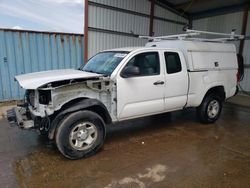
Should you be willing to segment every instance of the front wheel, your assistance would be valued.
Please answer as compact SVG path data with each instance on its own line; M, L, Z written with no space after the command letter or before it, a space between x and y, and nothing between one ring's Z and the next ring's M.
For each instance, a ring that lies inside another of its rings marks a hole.
M58 150L66 157L70 159L78 159L90 156L96 153L100 149L104 142L105 136L105 126L103 121L101 117L97 114L93 112L85 110L86 111L79 111L72 113L68 115L62 120L58 126L56 133L55 139Z
M215 95L209 94L211 95L207 95L203 100L202 103L197 109L197 113L198 117L202 123L212 123L216 121L219 117L221 113L222 107L222 103L221 98Z

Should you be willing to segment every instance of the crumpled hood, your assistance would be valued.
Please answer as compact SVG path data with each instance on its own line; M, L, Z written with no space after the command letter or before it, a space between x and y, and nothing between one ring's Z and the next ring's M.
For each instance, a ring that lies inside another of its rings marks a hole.
M15 76L15 78L19 83L22 88L27 89L36 89L44 85L52 82L68 80L76 79L89 78L94 78L103 76L104 75L94 73L86 72L78 70L70 69L63 69L59 70L55 70L38 72L37 72L19 75Z

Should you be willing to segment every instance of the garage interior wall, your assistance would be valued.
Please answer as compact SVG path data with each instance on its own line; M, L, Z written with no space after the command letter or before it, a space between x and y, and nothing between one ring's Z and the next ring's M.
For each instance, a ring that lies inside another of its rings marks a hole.
M199 30L212 31L217 32L230 33L232 29L236 29L236 34L241 34L241 31L243 19L243 11L239 11L241 12L236 12L232 13L209 17L200 19L197 19L193 20L193 28ZM243 55L245 67L245 75L243 81L241 81L241 85L244 90L250 92L250 52L249 54L250 42L249 37L245 40L245 42L243 51ZM248 12L248 21L247 25L246 36L250 35L250 12ZM240 42L238 41L236 42L235 42L238 52L239 50L239 46Z
M242 85L243 89L249 92L250 92L250 36L249 38L250 34L250 10L248 13L248 19L246 32L246 36L248 36L248 37L245 41L244 45L243 54L245 66L245 75L243 81L241 83L241 87Z
M185 18L168 10L167 9L156 4L155 6L154 15L155 15L153 27L154 36L161 36L173 34L179 34L184 32L183 29L184 26L188 24L188 20ZM167 21L164 19L169 19L169 21ZM170 20L174 21L175 22L171 22Z
M149 35L150 19L150 14L151 2L148 0L89 0L88 3L88 58L101 51L107 49L132 46L144 46L147 40L138 38L139 35ZM185 18L176 14L171 11L164 8L157 4L155 4L154 9L155 14L154 16L153 31L155 36L182 33L183 26L189 21Z

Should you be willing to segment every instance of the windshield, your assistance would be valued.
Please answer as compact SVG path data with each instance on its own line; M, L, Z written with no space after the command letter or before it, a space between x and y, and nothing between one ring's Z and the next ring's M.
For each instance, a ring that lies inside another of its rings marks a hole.
M112 51L114 52L108 51L110 52L103 52L99 53L90 59L87 63L83 68L82 70L88 72L92 72L101 74L108 75L110 76L115 69L124 58L129 52L119 51Z

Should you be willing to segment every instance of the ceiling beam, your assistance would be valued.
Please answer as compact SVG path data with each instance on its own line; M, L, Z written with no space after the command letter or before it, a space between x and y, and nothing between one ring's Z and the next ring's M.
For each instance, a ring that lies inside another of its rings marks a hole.
M200 19L208 17L221 15L230 13L242 11L244 9L245 3L243 3L241 4L231 5L229 6L213 9L208 10L194 13L191 13L190 15L194 20L196 19Z
M162 7L174 13L187 19L189 19L189 15L186 13L180 10L178 10L176 9L174 4L171 3L166 0L156 0L155 4L157 4L157 5Z
M194 5L195 4L199 4L210 1L211 0L190 0L188 1L183 3L177 4L174 5L174 8L178 10L185 10L185 9L190 7Z

